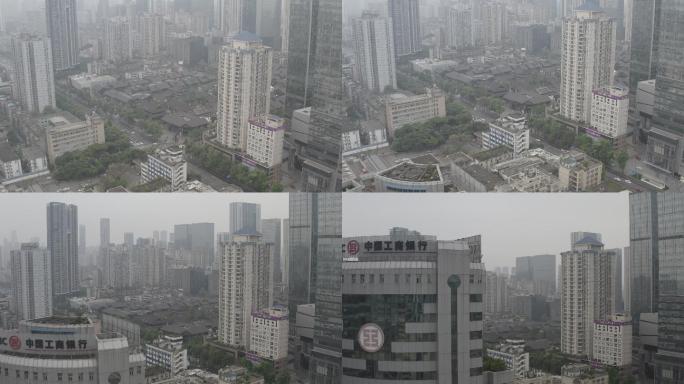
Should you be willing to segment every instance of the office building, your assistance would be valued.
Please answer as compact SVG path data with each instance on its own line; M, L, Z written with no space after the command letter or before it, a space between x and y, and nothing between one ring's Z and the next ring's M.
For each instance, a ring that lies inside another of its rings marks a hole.
M265 219L261 221L261 224L264 242L267 243L273 244L273 278L274 284L280 284L283 282L282 261L283 260L282 253L282 245L281 247L282 240L281 236L282 228L282 220L278 218L274 219Z
M80 226L79 224L79 233L78 254L85 258L86 254L86 226L81 224ZM91 266L92 264L92 259L91 261Z
M269 174L273 173L280 174L278 172L283 160L283 149L285 133L287 127L285 119L274 115L262 115L262 116L251 118L248 123L247 136L247 143L246 154L252 159L264 167L269 170Z
M0 338L9 342L0 346L0 364L3 370L2 384L23 384L39 382L50 384L69 382L83 382L101 384L119 383L124 384L145 384L145 356L135 349L130 349L127 337L117 333L98 333L98 327L89 318L78 318L48 317L31 321L20 321L18 329L8 330L0 330Z
M311 94L311 134L308 143L295 149L294 165L297 170L301 170L299 177L299 190L306 192L335 192L341 190L341 160L342 146L341 139L342 133L349 124L347 113L348 103L344 85L342 44L343 36L343 9L341 0L318 0L317 19L315 33L315 50L313 70L314 81Z
M482 383L483 344L482 340L483 318L483 303L485 271L481 259L479 236L455 241L441 241L432 236L425 236L396 229L388 236L376 236L345 239L342 294L343 298L343 382L348 383L360 383L368 381L394 383L398 379L412 381Z
M397 89L396 74L396 69L393 36L391 20L381 17L377 13L370 11L364 11L363 15L359 18L354 19L353 26L356 67L359 73L361 83L366 89L380 93L385 92L388 88Z
M684 300L682 277L676 273L684 266L684 261L677 251L684 241L684 234L680 224L684 222L683 194L671 191L659 193L644 193L630 195L630 238L631 272L632 276L631 287L632 294L631 309L635 321L645 315L652 319L651 314L657 312L657 351L655 355L655 382L664 383L676 383L684 379L684 347L676 341L682 338L683 332L678 326L684 318L684 308L681 304Z
M52 275L52 290L53 296L60 297L78 293L80 289L78 243L78 206L56 202L52 202L47 205L47 249L50 259Z
M422 51L420 23L419 0L388 0L388 15L392 22L392 29L394 34L395 54L398 56L410 55Z
M628 126L629 104L629 93L627 90L615 87L609 88L597 89L592 92L591 122L591 130L588 132L593 135L607 138L611 140L615 140L623 138L631 132Z
M530 143L530 135L525 116L521 115L509 115L493 122L489 123L489 130L482 133L482 143L483 149L492 149L501 146L505 146L511 148L516 156L529 149Z
M251 317L251 325L249 350L248 357L257 361L267 361L271 363L276 367L283 367L287 365L288 348L289 316L287 309L279 307L274 307L254 312Z
M272 49L264 45L256 35L245 32L233 36L229 44L220 48L219 56L217 130L217 139L220 144L243 152L247 150L249 120L254 117L261 116L269 113L270 105L270 92L272 72Z
M138 33L140 37L140 52L143 57L150 58L157 57L166 45L166 23L163 16L158 14L143 14L137 18L138 26Z
M273 246L264 242L260 234L245 234L231 233L230 242L220 244L219 311L218 338L223 343L249 349L251 327L250 326L252 313L272 306L272 258Z
M261 219L261 207L259 204L238 202L230 203L229 216L230 219L229 228L231 234L262 234Z
M527 372L530 370L529 363L529 353L525 352L525 340L516 340L508 339L491 349L487 349L487 356L491 358L498 359L504 361L508 370L513 370L515 377L521 378L526 377Z
M530 284L530 294L541 295L549 297L553 296L556 291L556 255L538 255L534 256L516 257L515 279Z
M440 117L446 117L446 96L439 88L427 88L425 94L421 95L408 95L401 93L392 94L386 97L385 102L385 108L387 131L389 137L394 137L396 131L406 125L424 122L433 118Z
M12 48L14 60L14 98L18 100L24 110L30 113L43 113L46 108L56 108L54 81L54 74L51 43L49 39L36 37L24 34L12 38Z
M133 48L133 40L131 23L126 17L118 17L107 20L104 24L104 33L103 56L104 60L115 63L129 62L132 58Z
M188 257L187 261L189 265L197 267L209 267L214 265L214 257L216 241L215 240L215 227L214 223L194 223L192 224L182 224L174 226L174 248Z
M47 20L47 35L52 44L52 50L54 67L55 71L60 71L70 69L76 66L78 63L80 48L78 32L77 9L77 0L50 0L45 2L45 9Z
M653 30L658 32L655 41L655 56L657 57L653 124L648 133L647 141L646 162L659 170L678 176L681 172L682 164L684 125L684 112L680 106L684 103L684 97L681 91L684 87L684 55L680 49L684 43L681 19L684 15L684 10L679 2L675 0L655 1L656 17Z
M615 315L614 317L604 320L595 320L593 334L594 341L593 350L593 357L594 361L602 365L608 366L621 367L631 366L632 359L632 324L631 320L623 315Z
M52 304L52 291L51 266L47 251L40 248L37 243L26 243L21 245L20 250L11 250L12 295L18 320L32 320L52 316L53 309Z
M59 157L69 152L83 150L94 144L101 144L105 143L105 125L104 120L97 115L93 113L87 115L85 121L73 123L68 122L65 118L55 117L48 120L47 135L46 134L48 160L53 166Z
M616 42L616 25L615 20L606 16L598 7L594 0L585 2L582 7L577 8L574 15L563 19L563 42L561 52L560 111L562 117L569 120L588 124L591 118L592 92L596 89L612 86L614 74Z
M161 367L175 375L187 369L189 365L187 353L187 349L183 348L183 336L165 336L149 344L145 344L145 358L147 367Z
M174 146L161 150L156 150L154 154L148 154L147 161L140 164L141 170L141 183L149 183L160 179L165 181L167 188L171 191L177 191L183 188L187 182L187 163L184 157L184 148L181 146Z
M265 44L276 50L280 51L282 44L282 28L281 23L283 22L282 13L282 8L286 5L287 1L279 0L257 0L255 3L255 20L255 33L262 38Z
M312 0L289 0L289 27L287 49L288 56L287 71L286 102L286 112L288 116L296 110L311 106L312 89L314 85L313 78L316 52L317 8L312 7Z
M593 357L593 326L595 320L607 320L615 314L614 292L614 250L603 250L603 243L590 236L573 243L571 251L561 253L561 351L568 354Z

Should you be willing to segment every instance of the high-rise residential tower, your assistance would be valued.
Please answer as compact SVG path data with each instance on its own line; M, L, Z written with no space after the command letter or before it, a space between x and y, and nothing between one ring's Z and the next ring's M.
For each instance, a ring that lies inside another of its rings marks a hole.
M126 62L132 59L133 45L133 38L131 25L131 21L124 17L117 17L106 20L104 30L103 58L110 62Z
M264 242L260 234L242 235L232 234L230 242L220 244L219 299L219 314L218 337L221 342L234 346L240 346L249 350L251 314L255 312L271 307L273 303L271 266L272 260L272 245Z
M593 0L589 0L582 6L576 9L574 15L563 19L561 58L560 107L561 117L578 122L589 123L591 116L592 92L596 89L612 86L614 74L616 43L616 23L614 19L607 17Z
M410 55L422 51L421 40L420 23L419 4L419 0L388 0L388 16L392 19L395 49L395 55L400 56Z
M78 34L77 7L77 0L45 0L45 9L47 20L47 34L52 43L52 51L53 55L54 69L58 71L69 69L77 65L80 48Z
M282 250L281 244L282 220L278 218L274 219L266 219L262 220L261 224L264 242L267 243L273 244L273 278L274 284L280 285L282 282L282 270L281 263L282 259L281 248Z
M77 206L56 202L52 202L47 205L47 249L50 260L52 280L52 294L56 297L64 297L78 292L80 288L79 273L78 234L78 210Z
M231 36L240 32L243 31L242 25L243 17L243 0L214 0L214 28L222 32L224 36Z
M354 20L353 27L356 65L361 77L361 81L365 88L377 92L384 92L388 87L393 89L397 88L396 79L396 69L393 36L391 21L381 17L376 12L365 11L361 17Z
M591 235L573 243L572 250L561 254L561 351L567 354L592 357L593 351L593 325L595 320L608 320L614 315L615 309L614 295L613 291L615 286L613 282L615 265L615 252L611 250L604 250L602 243Z
M12 48L14 59L14 96L28 113L42 113L47 107L56 108L52 52L50 40L23 34L12 38Z
M111 240L110 219L108 218L101 218L100 221L100 247L107 247L111 244Z
M52 289L51 266L47 251L40 248L37 243L27 243L21 245L21 250L11 251L11 262L12 288L18 320L32 320L52 316Z
M272 64L273 56L272 49L264 45L261 39L252 33L243 32L232 37L229 44L222 47L219 53L217 131L217 140L222 145L245 152L247 148L247 134L250 118L268 114L270 109L270 91L272 75Z

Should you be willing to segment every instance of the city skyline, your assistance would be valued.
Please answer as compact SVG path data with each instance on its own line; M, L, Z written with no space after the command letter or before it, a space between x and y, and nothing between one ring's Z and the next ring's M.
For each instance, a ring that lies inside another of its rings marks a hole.
M378 235L384 235L391 227L403 227L443 239L456 239L477 234L482 235L483 259L489 271L497 267L515 267L516 257L550 254L556 255L556 263L560 266L560 254L571 249L570 233L580 231L602 233L606 249L629 247L628 208L628 193L615 194L507 194L505 200L493 194L459 194L457 200L450 194L420 194L420 199L400 194L361 195L357 194L343 194L343 237ZM374 211L383 213L369 219L366 215ZM614 223L623 223L622 229Z
M229 231L229 206L231 202L247 202L261 204L264 219L288 217L288 200L286 194L257 194L234 195L212 194L201 198L197 195L141 195L136 197L128 195L43 194L34 196L24 195L17 195L10 200L0 198L0 212L16 218L13 222L0 221L0 238L10 238L12 231L16 230L19 242L29 242L31 238L39 237L41 246L44 246L47 239L45 229L45 206L50 202L61 202L77 205L79 213L79 224L87 226L87 247L98 246L100 242L99 234L100 218L110 218L111 241L118 244L124 243L124 232L133 232L136 238L152 238L154 231L165 230L172 234L174 225L191 223L214 222L216 233ZM128 214L136 219L127 219ZM169 210L169 206L175 207L173 211ZM215 209L218 204L222 209Z

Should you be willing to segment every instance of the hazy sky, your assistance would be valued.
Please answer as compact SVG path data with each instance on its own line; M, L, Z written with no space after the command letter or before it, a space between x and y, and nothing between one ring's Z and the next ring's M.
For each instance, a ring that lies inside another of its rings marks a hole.
M343 196L343 225L344 237L367 235L387 235L391 227L405 227L429 235L435 235L442 240L451 240L478 234L482 234L483 259L488 268L499 266L515 266L515 257L542 254L558 254L570 248L570 233L574 231L598 232L602 234L606 248L622 248L629 245L629 229L628 194L586 194L582 193L540 194L491 193L487 194L366 194L348 193Z
M4 194L0 195L0 240L5 237L9 238L12 230L16 229L19 241L29 241L31 237L39 237L44 245L46 238L46 204L52 201L78 205L79 223L87 226L87 245L99 245L99 221L101 217L110 217L111 240L116 243L123 243L123 232L133 232L136 237L152 237L153 230L166 230L172 233L174 224L181 224L201 222L214 222L216 232L227 232L229 228L229 203L234 202L247 202L261 204L262 218L288 218L288 195L284 193L274 194L221 194L217 193L201 194L188 193L174 194L128 194L124 193L92 194Z

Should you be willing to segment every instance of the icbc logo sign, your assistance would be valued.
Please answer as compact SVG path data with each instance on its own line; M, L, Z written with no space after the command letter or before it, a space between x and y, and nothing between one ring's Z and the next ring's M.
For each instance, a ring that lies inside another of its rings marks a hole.
M9 340L9 345L12 349L17 350L21 348L21 342L18 336L11 336Z
M356 255L359 251L359 249L360 247L358 242L354 240L350 241L349 241L347 245L347 252L351 255Z
M384 334L381 328L377 324L369 323L362 326L359 331L358 336L358 341L361 348L365 351L369 353L374 353L379 351L382 347L384 343Z

